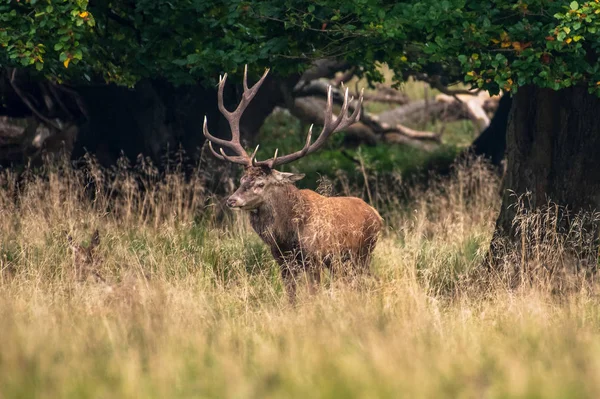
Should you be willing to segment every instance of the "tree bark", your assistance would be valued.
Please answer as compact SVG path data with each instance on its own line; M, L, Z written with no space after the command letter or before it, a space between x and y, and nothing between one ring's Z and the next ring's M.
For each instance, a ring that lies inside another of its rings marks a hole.
M473 154L477 156L482 156L490 161L495 167L500 167L505 154L506 146L506 133L508 122L508 118L512 102L510 95L506 94L501 98L497 109L489 125L473 142L469 150Z
M553 234L567 234L574 220L572 216L580 212L600 211L600 158L597 153L600 148L600 99L588 93L586 88L574 87L557 91L527 86L520 89L513 99L507 129L507 169L504 181L501 211L497 220L494 240L504 239L517 245L525 240L520 229L513 222L517 213L517 197L527 194L527 199L519 204L521 211L530 214L547 208L550 200L556 209L564 209L557 219ZM584 230L595 236L594 242L597 246L597 225L591 217ZM492 244L492 255L496 251Z

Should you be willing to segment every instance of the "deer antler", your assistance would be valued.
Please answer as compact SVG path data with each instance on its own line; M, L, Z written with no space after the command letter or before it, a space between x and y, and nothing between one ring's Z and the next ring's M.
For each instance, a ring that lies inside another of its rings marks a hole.
M225 160L246 166L266 166L271 169L276 166L285 164L296 160L316 151L322 147L331 134L346 128L360 119L363 99L363 92L362 90L356 106L352 114L348 115L349 103L353 101L353 96L348 100L348 89L346 89L340 113L336 118L333 114L332 87L328 86L327 99L327 104L325 112L324 125L317 139L312 144L312 124L309 129L304 147L300 150L290 154L278 157L278 149L276 149L274 157L263 161L257 161L255 157L259 147L258 145L250 157L241 144L239 126L241 117L250 102L254 97L267 76L269 69L267 69L259 81L249 89L247 83L247 67L245 65L243 85L244 90L241 101L235 111L231 112L226 109L223 102L223 92L227 74L220 78L218 92L218 106L220 111L229 122L232 136L229 141L212 136L208 131L206 116L203 125L203 132L208 141L210 149L214 156L221 160ZM223 148L228 148L237 155L233 156L225 154ZM219 153L214 149L213 144L220 146Z
M326 141L333 133L344 129L358 121L360 118L362 108L363 94L362 90L356 107L352 114L348 115L349 102L353 102L353 96L348 100L348 89L345 90L344 101L339 116L334 117L333 112L332 90L331 86L328 86L327 99L327 104L325 112L324 125L317 139L311 144L312 133L313 125L309 128L305 144L302 149L291 154L277 157L278 150L275 151L274 157L263 161L257 161L252 156L252 165L257 166L266 166L270 168L288 163L294 161L314 152L323 146Z
M231 140L227 141L213 136L209 133L207 126L207 119L205 115L203 126L203 132L208 141L210 149L214 156L222 160L226 160L235 163L250 166L258 148L254 152L251 157L247 154L240 141L240 120L243 113L260 88L270 69L266 69L259 81L252 87L248 89L247 78L247 64L244 70L243 89L244 89L241 101L235 111L231 112L225 108L223 98L224 87L227 79L227 74L219 78L218 95L218 106L220 111L228 121L231 132ZM225 154L223 148L228 148L237 155L231 156ZM213 143L221 147L218 154L214 149Z

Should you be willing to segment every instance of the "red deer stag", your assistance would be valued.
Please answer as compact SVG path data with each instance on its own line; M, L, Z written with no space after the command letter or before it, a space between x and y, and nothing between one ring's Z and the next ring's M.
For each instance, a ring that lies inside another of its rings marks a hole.
M244 74L242 99L235 111L229 111L224 107L223 94L227 74L220 78L218 89L218 108L228 121L231 132L231 140L225 140L215 137L209 133L205 116L203 131L213 155L221 160L243 165L245 170L240 187L228 199L226 203L231 208L249 211L251 224L254 230L270 248L272 254L280 266L283 280L291 300L295 298L296 281L299 274L305 270L313 283L319 283L321 266L332 267L337 259L341 265L351 263L352 269L358 272L368 270L371 255L382 227L382 220L377 211L357 197L324 197L313 191L297 189L293 184L305 175L276 171L275 167L294 161L318 150L334 132L345 129L359 119L362 105L362 93L353 114L348 115L349 104L347 89L339 117L333 115L331 88L329 88L323 128L316 141L311 142L312 126L309 130L304 147L299 151L279 157L277 149L273 158L257 162L256 155L258 148L249 156L240 142L240 120L243 113L256 94L268 73L268 68L260 79L252 88L247 87L247 67ZM224 148L230 150L234 155L225 154ZM220 146L218 153L212 145Z

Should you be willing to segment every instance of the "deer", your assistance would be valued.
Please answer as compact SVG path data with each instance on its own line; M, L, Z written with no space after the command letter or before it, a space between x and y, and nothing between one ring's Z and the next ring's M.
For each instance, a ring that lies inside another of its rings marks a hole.
M203 132L211 152L217 159L241 165L245 168L238 188L225 202L230 209L248 211L252 228L269 248L273 257L278 264L284 285L291 302L295 299L299 273L306 273L310 280L311 292L320 282L321 271L326 268L333 272L335 264L339 265L341 271L369 272L371 254L376 244L384 221L375 209L358 197L325 197L311 190L298 188L293 184L306 175L277 171L276 167L295 161L320 149L331 135L348 127L360 119L363 98L362 91L355 110L349 115L349 101L347 88L339 116L333 116L332 90L329 85L323 127L316 140L312 141L312 125L309 129L303 149L280 157L276 148L273 158L259 161L256 157L259 146L249 156L240 141L240 122L242 115L267 77L269 68L251 88L247 85L247 65L244 70L243 91L240 102L234 111L227 110L224 104L223 95L227 74L219 77L218 92L218 109L228 122L232 139L226 140L214 136L208 131L206 115L203 124Z
M96 229L91 236L89 245L86 247L74 241L71 235L66 234L67 241L73 256L73 268L75 279L81 282L88 280L100 282L107 282L98 271L99 261L96 251L97 248L100 244L100 235L98 229Z
M139 290L146 286L151 279L151 275L140 268L136 270L129 265L123 265L120 269L120 279L118 280L113 276L101 274L102 260L97 252L98 248L101 243L99 230L97 228L90 237L90 241L87 247L76 242L71 235L64 231L68 245L72 253L72 262L73 266L72 273L75 282L79 283L95 285L103 289L105 293L115 295L123 301L127 301L131 300L131 292Z

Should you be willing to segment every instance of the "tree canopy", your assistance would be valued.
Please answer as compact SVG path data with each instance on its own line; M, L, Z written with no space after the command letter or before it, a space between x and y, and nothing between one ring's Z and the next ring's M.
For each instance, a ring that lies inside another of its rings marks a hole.
M597 63L598 42L596 36L600 21L600 5L597 1L569 2L542 0L522 1L432 0L388 2L379 0L320 1L288 0L279 2L227 0L119 0L110 2L106 0L2 0L0 7L0 44L6 51L0 53L0 65L31 68L32 72L57 81L108 82L130 85L144 77L163 77L179 85L214 76L215 71L237 72L246 62L257 70L270 66L283 75L305 68L312 59L335 57L349 61L372 80L379 79L375 67L378 63L387 62L400 80L408 74L424 73L440 76L446 84L461 80L493 92L516 90L521 86L529 84L555 89L584 84L593 92L600 92L600 67Z

